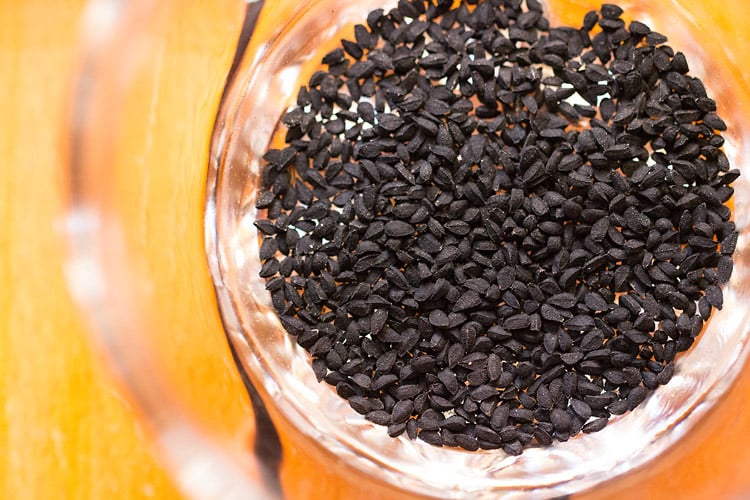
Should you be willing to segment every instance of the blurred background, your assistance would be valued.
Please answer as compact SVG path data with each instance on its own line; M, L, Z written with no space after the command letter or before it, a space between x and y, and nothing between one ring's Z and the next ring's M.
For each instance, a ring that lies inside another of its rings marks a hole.
M66 129L78 53L76 47L85 0L0 0L0 261L0 498L181 498L174 481L160 463L132 404L117 391L106 365L86 335L85 324L66 287L63 271L65 256L64 216L66 207ZM750 370L746 370L725 398L677 447L644 469L577 498L750 498ZM222 82L214 76L212 96L195 96L187 78L211 79L211 69L225 70L231 60L241 21L238 1L215 0L208 19L198 0L184 0L179 10L184 26L203 26L204 32L180 31L179 25L165 42L170 48L161 55L164 83L185 99L199 99L216 110ZM735 19L748 19L750 5L744 0L710 2L688 1L694 15L711 16L718 28L706 38L708 44L736 43L733 55L743 61L750 57L750 38L746 26ZM316 490L299 486L311 482L306 456L288 455L282 468L282 485L290 498L345 498L362 493L353 485L332 485ZM225 379L218 381L236 388L240 386L226 346L218 335L207 348ZM211 396L212 419L224 413L238 419L247 414L247 401L231 401L231 390ZM190 137L208 138L211 122L196 120L180 131ZM203 380L200 366L189 374L198 389L218 382ZM207 144L195 149L195 164L206 164ZM737 84L750 88L750 73L736 75ZM215 315L202 320L214 328L218 322ZM153 127L167 126L154 119Z

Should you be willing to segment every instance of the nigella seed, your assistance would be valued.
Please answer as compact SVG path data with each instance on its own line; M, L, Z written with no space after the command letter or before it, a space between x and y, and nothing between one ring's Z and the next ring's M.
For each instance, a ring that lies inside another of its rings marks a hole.
M494 410L490 419L490 425L492 429L499 432L506 428L508 421L509 417L510 407L504 405L500 405Z
M540 311L541 315L544 320L551 321L557 323L561 323L565 320L565 316L552 306L548 304L542 304Z
M413 440L417 439L419 431L417 421L416 419L409 419L406 424L406 432L409 438L409 439Z
M476 437L474 437L464 434L456 434L455 437L456 443L461 447L469 451L475 451L479 449L479 444Z
M373 334L377 334L382 330L386 323L388 318L388 311L383 309L374 310L370 320L370 329Z
M528 314L522 313L510 317L505 320L503 324L504 328L511 330L519 330L527 328L530 326L530 317Z
M450 322L448 316L441 310L437 309L429 312L429 320L430 324L436 327L441 327L445 328L449 326Z
M416 437L422 440L431 445L441 447L443 443L439 433L436 431L422 430ZM407 432L408 430L408 423L407 425ZM416 423L416 420L413 421Z
M424 355L412 359L410 363L415 372L420 373L427 373L431 372L435 365L435 361L432 356Z
M448 350L447 355L448 367L452 369L459 363L465 354L465 350L462 344L456 343L450 346Z
M500 357L494 353L490 353L487 359L487 363L488 377L490 381L495 380L499 378L502 374L502 361Z
M631 410L638 406L645 400L648 395L648 391L642 386L638 386L632 388L629 392L627 397L627 401Z
M668 383L671 379L674 373L674 364L670 362L666 365L664 367L656 376L656 380L659 385L664 385Z
M452 415L444 420L441 424L441 428L453 432L461 432L466 429L468 424L466 420L462 417L458 415Z
M418 385L412 384L406 384L398 387L393 391L393 395L399 400L413 399L422 392L422 388ZM402 379L405 377L399 377Z
M547 304L564 309L571 309L577 304L578 300L575 296L569 293L561 293L552 296L547 299Z
M476 425L474 428L475 435L478 440L498 444L502 444L502 439L497 432L490 428L483 425Z
M714 308L723 307L722 285L730 280L738 235L728 206L738 174L722 151L726 126L700 80L690 76L686 56L664 45L667 39L636 20L625 27L622 8L608 3L583 18L583 28L551 29L538 1L431 3L401 0L393 11L376 10L354 29L354 41L345 41L323 56L322 67L297 94L297 104L281 118L287 145L266 153L257 197L260 271L283 326L312 356L313 374L335 387L355 411L396 435L469 450L500 448L515 456L533 441L543 446L604 428L610 415L630 411L673 375L675 355L691 346Z
M608 422L608 418L598 418L587 422L582 428L583 433L592 433L597 432L605 428Z
M412 400L403 400L395 403L391 412L391 421L395 424L405 423L410 417L414 408L414 404Z
M373 391L379 391L393 384L399 380L398 376L393 374L386 374L379 377L374 380L371 387Z
M492 386L486 385L482 385L472 391L471 392L471 398L477 401L483 401L498 394L496 390Z
M534 419L534 415L532 411L527 409L519 408L514 408L516 409L511 409L509 413L509 417L519 422L531 423Z
M387 431L389 436L393 438L397 437L404 433L407 427L406 423L401 423L397 424L393 424L389 425Z
M517 440L503 445L503 450L509 455L513 456L517 456L521 454L523 450L523 444Z
M558 408L554 408L550 414L550 420L554 427L556 433L564 433L568 431L572 423L571 418L564 410Z
M460 296L458 300L454 305L453 310L454 312L458 312L463 311L474 308L478 306L482 303L482 299L476 291L470 290Z
M717 271L717 276L720 282L724 283L728 282L731 276L733 269L733 262L731 257L726 256L722 256L719 260Z
M434 410L429 408L422 411L422 415L417 419L419 427L424 430L431 431L439 429L441 423L444 419L442 415ZM417 408L418 404L414 406Z
M516 271L511 267L504 267L498 271L497 276L497 284L500 290L506 290L511 287L515 280L516 275Z
M361 414L367 414L372 410L372 406L369 401L365 398L360 396L352 396L349 400L350 406L356 411Z
M582 421L586 421L592 416L592 411L590 407L585 402L575 399L571 399L570 405L576 415L578 415Z
M715 285L711 285L706 288L706 297L710 305L716 309L721 310L723 306L723 294L722 289Z
M456 406L452 402L440 396L434 395L430 395L429 399L431 407L439 411L448 411L454 408Z
M551 409L554 405L554 401L552 396L547 386L545 385L540 385L536 395L539 408L547 410Z
M568 353L563 353L561 356L561 361L567 365L575 365L583 359L585 355L580 352L570 352Z
M386 426L391 423L391 414L383 410L376 410L374 411L368 412L365 416L366 419L376 424Z
M735 250L738 240L738 232L732 232L721 241L721 251L722 255L731 255Z
M577 315L570 319L565 322L564 325L571 330L584 331L594 327L595 322L593 316L583 315Z
M628 411L629 407L627 400L619 400L612 403L607 406L607 410L613 415L621 415Z
M270 278L276 275L279 271L279 261L275 258L270 258L264 263L259 274L263 278Z

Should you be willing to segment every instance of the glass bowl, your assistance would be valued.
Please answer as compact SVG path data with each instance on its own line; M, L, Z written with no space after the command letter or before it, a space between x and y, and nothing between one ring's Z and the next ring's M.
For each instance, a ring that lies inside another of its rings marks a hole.
M197 22L185 33L185 19L200 19L201 6L176 2L118 2L102 0L92 3L85 27L85 54L76 94L70 171L71 203L68 224L73 249L69 269L70 281L127 392L142 411L176 476L187 492L195 497L277 495L285 474L295 474L294 485L283 490L288 497L343 497L355 491L381 497L422 496L445 498L552 497L579 492L638 467L661 455L694 426L732 384L749 352L750 313L742 306L748 295L747 240L750 188L747 177L745 115L750 105L745 89L735 84L739 67L725 45L697 46L694 36L712 28L706 19L695 16L697 2L619 1L629 18L640 20L670 37L670 45L686 53L693 74L703 78L729 126L726 150L734 166L745 173L735 184L734 217L740 234L732 279L725 288L724 310L715 313L694 348L678 357L674 378L634 411L614 420L602 431L543 448L529 448L518 458L496 451L469 452L433 447L423 442L388 438L384 428L368 423L327 385L316 382L308 355L282 329L260 276L255 203L263 154L268 150L281 115L292 103L298 89L319 66L319 60L375 8L394 6L393 0L218 3L227 13L224 25ZM544 5L553 24L580 23L585 12L600 7L596 1L554 0ZM284 472L278 461L302 454L321 467ZM202 58L171 50L191 44L210 45ZM170 81L181 65L202 73L200 77ZM212 38L220 30L225 46Z

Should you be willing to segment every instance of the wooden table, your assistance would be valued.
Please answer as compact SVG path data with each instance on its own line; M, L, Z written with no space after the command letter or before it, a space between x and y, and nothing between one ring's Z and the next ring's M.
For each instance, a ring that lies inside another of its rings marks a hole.
M63 275L64 156L61 147L72 72L75 65L75 40L84 0L0 0L0 157L3 169L0 208L0 317L3 327L0 349L0 498L177 498L181 497L165 469L158 463L130 405L113 388L108 373L88 343L81 318L67 290ZM603 487L583 498L750 498L750 370L746 370L726 398L682 443L646 469ZM710 44L732 39L745 42L736 54L741 60L750 57L748 37L736 23L728 23L735 16L747 20L750 6L745 0L725 0L720 11L703 5L699 9L726 29L713 32ZM225 65L232 52L217 50L221 45L232 46L239 24L223 0L211 15L218 17L210 48L191 47L199 58ZM304 456L293 456L284 463L283 479L292 497L298 497L307 465ZM315 497L366 495L351 484L320 491ZM750 86L750 73L736 76L743 85ZM212 347L226 358L226 346L218 345ZM179 45L193 43L186 37L172 41ZM216 412L234 403L223 401ZM193 8L187 15L206 15ZM208 78L198 72L194 78Z

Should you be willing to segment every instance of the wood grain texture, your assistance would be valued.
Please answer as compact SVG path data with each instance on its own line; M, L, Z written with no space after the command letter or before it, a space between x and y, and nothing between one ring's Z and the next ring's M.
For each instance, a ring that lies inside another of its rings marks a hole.
M181 498L171 478L155 457L151 444L128 401L114 387L97 351L90 347L82 321L68 293L63 276L64 157L60 145L75 58L75 42L83 0L0 0L0 158L2 171L0 190L0 385L0 498ZM153 118L151 134L168 132L173 141L183 137L184 148L168 152L135 136L130 156L150 160L186 161L195 168L205 165L208 133L221 84L216 72L228 63L238 26L235 2L212 2L212 10L197 1L186 3L179 22L155 58L163 68L156 86L166 98ZM750 371L746 370L723 402L679 445L645 469L578 498L748 498L750 494L750 439ZM215 424L224 416L237 428L249 412L228 353L219 336L197 348L190 339L217 326L216 314L186 310L184 305L212 299L209 295L195 293L191 284L165 278L161 285L175 290L175 305L166 320L178 322L182 332L175 364L186 358L202 362L183 374L194 394L211 394L204 419ZM393 498L394 492L362 478L343 480L336 475L346 466L300 443L292 432L282 437L288 451L281 475L290 498ZM747 29L735 19L748 19L750 5L742 0L715 3L692 1L699 15L712 16L718 29L707 43L741 42L734 56L740 60L750 59ZM201 172L197 170L175 178L159 172L135 189L156 189L173 182L171 194L179 201L192 200L191 217L197 216L202 200ZM145 225L153 230L152 247L145 243L143 251L153 251L157 244L176 244L175 240L158 241L158 227L175 221L143 210ZM173 128L169 113L188 99L200 99L201 109L182 111L184 120ZM163 266L201 265L195 250L158 262ZM750 88L750 73L723 75ZM205 32L186 33L179 26L192 27L203 18ZM199 246L201 232L193 227L186 229L188 239ZM285 10L279 5L278 16L266 14L265 24L278 23ZM154 106L147 99L132 113L147 112ZM182 85L173 85L177 76L191 80ZM550 5L564 5L569 0L553 0Z

